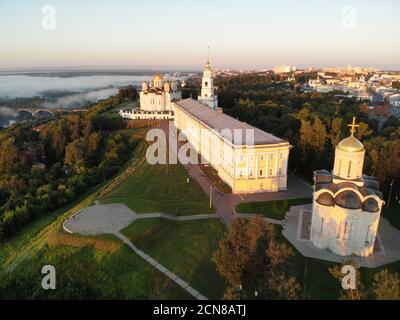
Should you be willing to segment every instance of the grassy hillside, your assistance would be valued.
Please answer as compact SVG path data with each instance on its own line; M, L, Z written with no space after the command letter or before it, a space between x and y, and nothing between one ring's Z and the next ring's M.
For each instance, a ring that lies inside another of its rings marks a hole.
M212 254L217 250L219 242L225 231L224 227L218 219L196 221L176 222L167 221L160 219L153 219L149 220L139 220L135 222L122 232L133 241L135 245L155 259L172 272L176 274L208 298L221 299L223 295L224 280L217 273L215 264L211 260Z
M168 175L155 174L162 166L150 166L143 162L144 144L137 149L134 157L118 176L90 190L67 207L35 220L0 247L0 298L7 299L102 299L193 299L188 293L152 267L112 236L88 237L67 234L61 228L65 219L86 206L91 205L100 195L112 195L121 192L136 209L136 203L131 196L140 193L148 196L148 209L153 211L157 209L176 214L204 213L211 212L207 207L207 198L195 182L186 183L186 172L182 166L170 166ZM200 243L203 249L196 254L196 259L191 262L189 256L184 260L177 260L174 270L186 270L185 263L191 264L186 272L193 275L193 285L201 291L204 285L217 283L218 290L214 293L217 297L221 292L221 280L211 266L210 257L223 231L222 227L217 220L210 222L199 222L179 233L189 240L181 244L182 253L189 252ZM41 268L48 264L54 265L57 273L57 291L46 291L41 289ZM138 138L143 137L145 130L141 128L125 130L121 133ZM168 231L158 243L174 243L177 235ZM204 258L199 266L204 272L193 272L198 261ZM149 225L149 230L141 229L145 235L155 230ZM161 192L161 196L157 196L157 192Z
M273 201L251 202L238 204L235 209L239 213L255 213L263 215L269 218L277 219L281 220L284 219L286 213L290 207L295 206L306 204L311 204L311 198L297 198L295 199L281 200Z
M211 213L212 211L209 207L208 198L196 181L191 180L187 183L188 174L184 167L180 164L168 165L151 165L145 161L141 161L134 173L126 179L123 183L103 199L101 203L123 203L136 212L141 213L162 212L177 215L191 215Z

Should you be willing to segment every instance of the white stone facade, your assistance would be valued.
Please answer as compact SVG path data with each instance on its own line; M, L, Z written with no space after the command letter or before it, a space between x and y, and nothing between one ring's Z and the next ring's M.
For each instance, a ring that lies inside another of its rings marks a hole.
M313 209L310 236L310 240L316 248L327 249L341 256L355 255L365 257L373 254L382 207L384 203L382 194L379 190L379 184L374 178L362 174L365 152L363 145L353 135L349 138L342 140L336 148L334 171L321 170L314 173Z
M209 59L208 61L204 71L202 79L202 85L201 94L198 98L199 102L208 106L212 109L217 109L218 107L218 99L216 95L215 96L215 91L213 73L212 68L211 70Z
M169 81L164 81L161 75L157 74L153 79L151 83L143 82L142 85L142 90L140 93L140 110L148 112L167 112L172 110L171 103L172 101L181 99L181 93L178 89L177 83L174 81L170 83Z
M380 217L381 205L378 205L379 211L373 212L368 212L362 208L354 209L345 208L335 203L326 207L326 203L320 204L317 200L320 196L327 197L326 192L334 199L337 197L345 197L349 194L354 193L359 197L361 203L365 203L369 198L372 201L382 202L380 199L373 196L366 197L352 188L343 188L338 193L334 193L323 190L314 193L313 210L311 229L311 240L314 246L321 249L328 249L337 254L343 256L357 255L364 257L372 255L376 239Z
M287 141L223 114L221 109L214 110L192 99L181 100L173 103L174 123L177 129L185 134L187 139L201 157L203 163L209 164L217 171L220 178L237 194L242 193L275 192L287 190L287 181L289 154L292 147ZM239 139L232 139L235 135L235 130ZM252 142L247 143L249 137Z

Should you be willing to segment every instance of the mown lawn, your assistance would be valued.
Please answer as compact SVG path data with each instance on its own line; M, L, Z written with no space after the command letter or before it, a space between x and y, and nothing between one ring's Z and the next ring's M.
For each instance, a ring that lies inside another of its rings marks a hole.
M96 250L93 245L78 248L69 246L45 247L10 273L0 277L0 299L6 299L130 299L193 299L190 295L171 280L159 272L141 258L136 255L127 247L116 240L114 245L111 239L106 239L112 247L118 246L116 250ZM51 265L55 267L57 276L57 289L46 291L41 288L41 280L43 276L40 271L43 265Z
M297 198L293 199L281 200L274 201L252 202L238 204L235 208L237 213L254 213L266 216L266 217L274 219L283 220L287 211L288 211L291 206L303 205L304 204L309 204L312 202L310 198Z
M179 222L173 222L161 219L137 220L121 232L131 239L136 246L148 254L208 298L217 299L221 299L223 295L224 281L219 275L214 264L211 259L213 253L217 250L219 242L223 235L225 230L221 222L217 219Z
M191 180L187 183L188 174L184 167L180 164L162 165L150 165L147 161L143 161L132 175L123 183L103 199L101 203L124 203L130 208L138 213L162 212L177 215L191 215L212 213L209 204L208 198L196 181Z

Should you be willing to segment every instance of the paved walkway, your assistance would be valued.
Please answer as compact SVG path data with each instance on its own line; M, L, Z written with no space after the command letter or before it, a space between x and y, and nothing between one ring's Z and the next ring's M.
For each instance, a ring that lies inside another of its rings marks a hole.
M254 194L225 194L213 187L213 195L212 193L213 205L216 212L221 218L226 226L230 225L231 221L237 217L234 212L235 206L243 202L253 202L268 201L281 200L295 198L312 197L312 187L307 184L302 180L292 174L289 174L288 179L288 191L258 193ZM185 165L186 168L190 177L198 182L206 194L209 194L210 190L210 186L213 186L211 182L198 165Z
M154 267L168 277L194 297L199 300L208 300L202 295L183 280L168 270L157 261L136 247L131 240L119 232L136 220L160 218L176 221L190 221L210 219L215 219L220 217L216 214L209 214L186 216L175 216L163 213L159 213L137 214L123 204L113 204L101 205L97 203L93 206L88 207L81 210L64 222L63 227L66 232L71 233L76 233L84 235L89 235L112 234L119 238L137 254Z
M178 222L185 221L205 220L210 219L219 219L220 217L216 214L204 214L196 215L180 216L176 216L164 213L146 213L142 214L138 214L136 215L136 219L146 219L161 218Z
M246 218L259 216L259 214L255 213L238 213L237 212L236 217L241 218ZM274 219L266 217L262 218L267 222L273 224L279 225L283 225L284 222L281 220Z
M365 258L353 255L345 257L337 255L332 252L328 249L324 250L314 247L310 240L310 231L312 205L293 206L286 214L284 226L283 235L303 256L318 259L335 262L342 263L352 260L356 262L362 267L375 268L400 260L400 231L391 226L389 222L385 218L381 217L378 231L378 235L373 255Z
M187 283L177 276L168 270L158 262L154 259L142 251L137 248L132 242L132 241L120 233L114 233L114 235L120 239L138 255L166 276L176 283L185 290L198 300L209 300L202 295L196 290Z

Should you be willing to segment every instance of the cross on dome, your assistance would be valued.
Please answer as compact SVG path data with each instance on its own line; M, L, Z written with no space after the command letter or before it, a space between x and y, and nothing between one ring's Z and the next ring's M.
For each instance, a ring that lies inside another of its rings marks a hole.
M359 128L360 126L361 125L356 125L356 117L353 117L353 121L352 124L348 125L348 127L351 127L350 133L351 131L351 136L354 136L355 131L356 133L356 128Z

